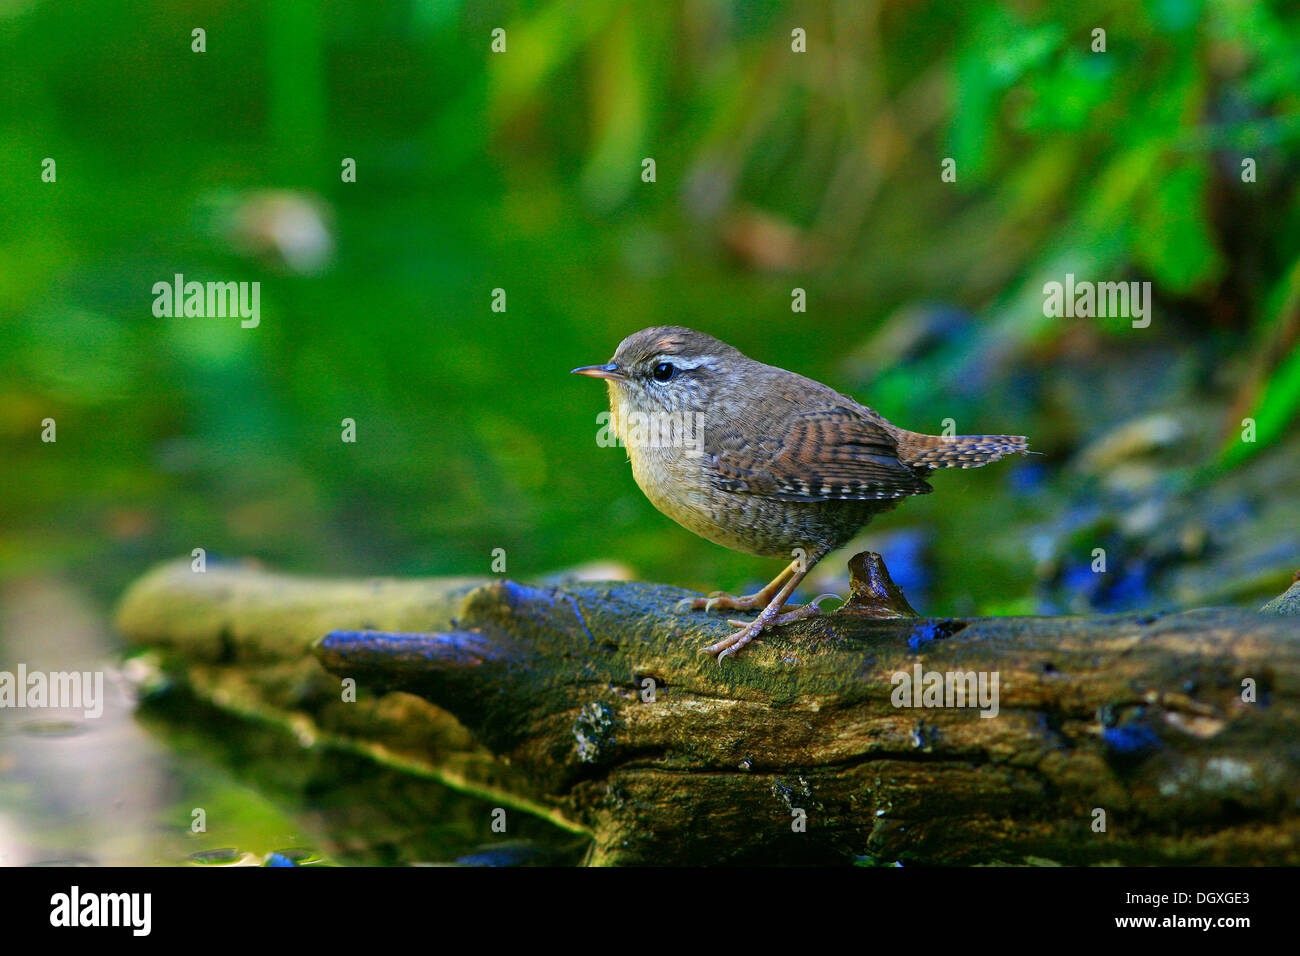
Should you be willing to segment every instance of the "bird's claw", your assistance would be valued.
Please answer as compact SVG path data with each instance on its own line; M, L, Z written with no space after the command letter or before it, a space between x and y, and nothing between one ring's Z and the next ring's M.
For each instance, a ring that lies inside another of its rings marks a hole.
M737 597L722 591L713 591L706 597L687 598L678 602L675 608L675 613L682 613L686 610L694 611L703 610L708 613L718 610L761 610L770 598L762 594Z
M709 612L719 607L724 607L732 609L753 609L752 597L745 597L737 598L723 591L715 591L709 593L707 597L685 598L678 602L675 608L676 613L681 613L685 610L693 611L702 610Z
M784 625L822 613L819 602L831 598L840 599L835 593L826 593L817 596L804 606L794 606L790 612L773 617L766 621L746 621L734 619L728 619L727 623L736 628L736 632L721 640L701 649L701 653L713 655L720 662L736 654L770 627Z
M737 597L721 591L715 591L704 597L684 598L675 604L674 613L678 614L701 610L710 613L716 610L742 611L761 610L765 608L769 599L765 595L759 594ZM783 610L787 607L793 608L797 605L783 605Z
M737 653L756 638L763 629L762 625L755 627L756 622L749 622L729 620L728 623L739 628L736 632L712 644L701 649L701 653L712 655L720 663L728 657Z

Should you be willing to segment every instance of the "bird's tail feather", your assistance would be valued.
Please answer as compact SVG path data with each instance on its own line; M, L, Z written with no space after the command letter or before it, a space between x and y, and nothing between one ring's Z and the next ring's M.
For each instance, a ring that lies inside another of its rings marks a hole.
M1005 455L1027 452L1027 439L1023 436L987 435L938 436L902 431L899 436L898 456L901 461L914 467L938 468L943 467L977 467L997 460Z

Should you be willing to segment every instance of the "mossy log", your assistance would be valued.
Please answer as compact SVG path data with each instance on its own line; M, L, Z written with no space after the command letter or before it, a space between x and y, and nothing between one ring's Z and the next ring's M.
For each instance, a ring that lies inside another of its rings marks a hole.
M271 572L255 562L209 562L204 572L196 572L187 560L163 563L136 581L124 595L117 612L117 628L135 644L156 652L166 673L204 700L244 717L277 724L307 744L321 740L359 749L384 763L435 778L447 784L544 815L574 830L576 826L558 815L521 771L496 758L451 714L418 697L400 692L380 694L357 692L354 700L344 700L339 679L321 669L311 650L322 635L337 627L397 629L447 628L468 594L488 580L468 578L390 579L312 579Z
M718 615L674 613L685 591L655 584L617 583L532 587L512 582L311 582L242 569L210 569L205 576L171 565L138 583L124 601L119 623L131 638L180 652L194 680L253 695L264 708L288 710L326 732L524 802L593 835L592 863L800 862L1234 864L1300 864L1300 619L1218 607L1161 615L939 619L914 618L872 554L853 560L854 595L843 608L771 631L737 658L720 665L697 651L730 629ZM936 674L982 674L991 701L937 700L921 693ZM289 669L299 688L296 696L253 675L260 666ZM354 678L364 690L353 704L339 702L339 679ZM916 701L903 700L904 676L920 680ZM313 652L333 678L311 665L306 649L326 630ZM380 717L397 697L411 714Z

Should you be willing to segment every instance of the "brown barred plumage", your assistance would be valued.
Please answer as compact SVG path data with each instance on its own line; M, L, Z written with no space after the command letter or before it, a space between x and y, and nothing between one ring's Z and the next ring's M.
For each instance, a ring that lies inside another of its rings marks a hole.
M898 429L898 457L903 463L914 467L937 468L959 467L964 468L977 467L997 460L1005 455L1027 451L1027 439L1023 436L983 435L935 436Z

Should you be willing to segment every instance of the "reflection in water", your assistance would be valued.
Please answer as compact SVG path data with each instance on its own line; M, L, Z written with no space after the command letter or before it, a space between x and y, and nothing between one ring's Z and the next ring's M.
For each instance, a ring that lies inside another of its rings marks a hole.
M326 745L306 746L278 729L228 715L171 686L137 703L108 629L80 591L59 581L29 580L0 588L0 670L104 672L103 713L90 720L79 710L0 708L0 865L276 865L461 863L465 865L570 864L580 862L587 842L544 821L512 811L507 834L491 833L492 803Z
M163 836L156 825L164 792L166 754L131 718L133 703L112 662L115 653L107 630L78 590L49 578L7 584L0 594L0 669L14 673L22 663L29 672L87 671L103 673L104 702L100 716L87 719L81 709L0 709L0 764L6 769L0 788L0 810L6 822L0 828L0 864L79 863L118 865L162 862Z

